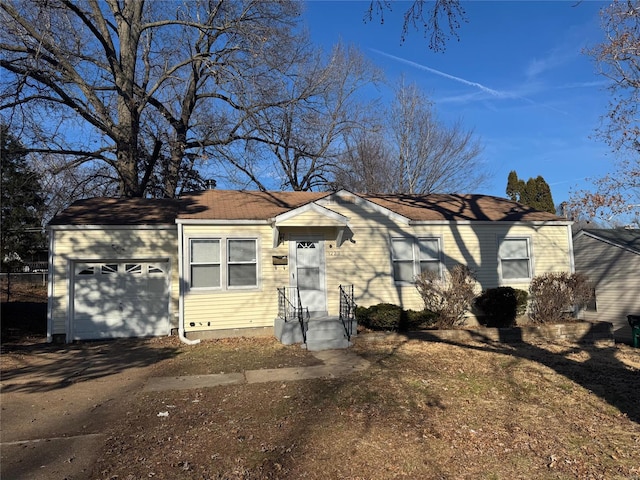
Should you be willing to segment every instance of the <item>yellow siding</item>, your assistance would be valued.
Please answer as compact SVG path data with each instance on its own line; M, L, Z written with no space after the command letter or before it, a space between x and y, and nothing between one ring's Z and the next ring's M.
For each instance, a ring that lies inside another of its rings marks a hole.
M445 267L449 268L458 263L467 264L476 271L479 283L478 290L499 286L498 264L497 260L498 238L505 236L528 236L531 240L533 275L551 271L571 271L571 265L568 227L564 225L540 225L532 226L494 223L462 224L408 225L373 210L366 210L356 204L332 204L329 208L349 218L349 226L340 245L336 244L337 229L333 227L322 227L314 220L310 220L307 227L281 226L280 231L281 244L274 249L271 226L236 225L232 226L184 226L185 236L256 237L260 238L260 284L258 289L251 291L222 291L209 293L195 292L187 293L185 300L185 331L271 326L277 314L277 288L289 285L289 266L273 266L272 255L289 255L289 238L302 235L318 235L325 239L325 275L328 312L335 315L339 309L339 284L354 284L357 304L364 306L385 302L399 304L406 308L421 309L424 305L413 285L396 285L393 280L390 253L390 238L403 236L426 237L440 237ZM511 284L516 288L528 289L528 284Z
M171 272L171 321L173 327L178 327L173 315L178 311L178 291L179 280L177 250L177 227L149 229L125 229L114 227L102 229L93 229L53 230L53 269L50 273L53 277L51 305L52 325L52 334L65 334L72 277L72 263L77 260L100 260L118 261L152 259L169 259Z
M442 240L445 265L448 269L457 263L466 263L476 270L481 289L498 286L497 257L498 237L506 235L530 235L532 242L534 275L550 271L570 271L568 236L566 227L560 226L527 227L523 226L501 226L496 224L447 226L441 225L412 227L391 222L386 217L365 212L357 215L350 211L350 234L340 246L336 245L336 229L311 227L281 230L284 241L276 248L272 248L272 232L270 226L198 227L185 227L185 236L258 237L260 241L259 288L253 291L233 291L206 293L188 293L185 299L185 322L187 331L198 330L271 326L277 312L277 288L289 284L289 266L273 266L272 255L289 255L288 239L295 234L320 234L325 239L326 287L329 314L337 314L339 305L338 286L342 284L355 284L356 302L362 306L383 302L400 304L407 308L421 309L423 305L414 286L397 286L392 279L389 244L391 236L439 236ZM528 289L528 284L513 284L517 288Z
M279 227L312 225L319 226L335 226L342 225L342 223L334 219L333 219L314 211L307 211L282 222L277 223Z
M466 264L476 272L480 290L499 286L497 255L498 239L504 236L527 236L531 238L533 275L554 271L571 271L571 263L568 227L563 225L541 225L531 226L493 223L420 225L412 226L393 221L378 213L365 211L357 205L331 205L332 209L348 217L352 238L345 241L339 250L327 249L327 284L329 295L329 311L338 312L337 297L331 296L331 291L341 283L355 285L357 303L364 306L385 302L400 304L406 308L421 309L423 305L415 287L410 285L400 286L395 284L392 277L390 253L390 238L403 236L426 237L433 236L440 237L445 267L449 268L458 263ZM528 284L509 284L515 288L528 289Z
M227 226L185 225L183 229L186 247L189 238L207 237L234 238L258 238L259 259L258 270L258 288L249 290L240 289L205 292L186 291L184 304L185 332L236 328L271 327L277 315L278 303L277 288L288 285L288 266L273 265L272 256L277 255L288 255L288 246L285 242L277 248L273 248L272 228L268 225L239 225ZM187 248L185 248L185 268L188 268Z

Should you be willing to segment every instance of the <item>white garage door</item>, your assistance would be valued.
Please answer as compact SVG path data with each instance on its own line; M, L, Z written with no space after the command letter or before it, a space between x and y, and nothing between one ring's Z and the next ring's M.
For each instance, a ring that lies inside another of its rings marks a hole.
M168 262L133 262L76 262L74 274L74 310L71 335L73 339L92 339L126 337L156 336L169 334L169 311Z

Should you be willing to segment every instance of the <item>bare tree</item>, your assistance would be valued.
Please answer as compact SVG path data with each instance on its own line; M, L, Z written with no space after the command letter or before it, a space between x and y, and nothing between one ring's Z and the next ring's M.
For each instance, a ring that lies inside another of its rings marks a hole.
M93 161L106 163L123 196L143 196L155 179L162 184L163 196L175 196L186 159L202 156L205 148L253 138L252 131L245 126L246 119L261 109L266 98L274 101L271 63L262 60L288 52L286 46L292 44L293 28L300 9L294 2L237 1L196 1L179 3L105 0L70 1L1 0L0 17L4 26L0 37L0 65L7 80L0 94L0 108L13 125L17 123L30 141L26 146L29 151L63 155L75 166Z
M401 36L401 42L405 41L411 29L416 30L422 30L425 37L429 37L429 48L435 51L445 51L446 43L451 37L458 39L458 30L463 22L467 22L466 13L461 4L460 0L413 0L403 12L403 24ZM375 17L379 17L381 23L384 23L386 13L391 12L396 3L386 0L371 0L364 19L370 21Z
M267 180L279 182L279 187L305 191L330 186L337 165L346 148L344 139L369 128L371 101L362 100L359 94L364 87L374 84L380 80L380 72L354 48L336 45L327 59L322 51L307 46L298 50L298 55L289 62L280 66L283 74L281 83L276 88L277 97L285 101L265 100L271 106L254 112L248 120L254 139L248 142L243 152L223 153L222 160L232 164L246 176L250 183L262 190L268 189Z
M117 195L117 186L113 181L112 174L107 164L96 162L89 162L73 167L69 167L69 160L63 156L51 154L30 154L29 162L35 170L42 173L42 184L43 194L46 201L43 214L43 225L47 224L52 218L76 200L82 198Z
M415 84L406 85L402 79L396 89L395 98L389 112L383 112L380 121L383 128L379 137L360 138L357 143L361 148L352 151L352 155L342 167L351 174L343 172L340 178L349 178L354 189L367 191L373 188L385 187L386 192L422 194L441 192L471 191L482 185L488 177L481 158L482 147L472 131L463 129L461 122L457 122L450 126L445 124L438 119L433 105ZM359 173L364 165L371 166L367 171L376 174L376 178L362 178ZM377 158L383 154L386 159Z
M371 193L384 193L392 191L394 175L382 130L378 127L368 131L364 131L345 139L346 150L338 164L338 168L334 176L333 189L343 188L354 192Z
M613 1L601 11L602 25L606 38L601 44L586 52L593 57L599 69L600 74L611 80L609 87L611 98L608 111L597 134L609 145L618 157L615 171L602 178L594 179L592 189L573 192L570 202L572 211L586 212L592 218L608 221L626 220L635 218L636 223L640 222L640 65L640 4L637 0Z

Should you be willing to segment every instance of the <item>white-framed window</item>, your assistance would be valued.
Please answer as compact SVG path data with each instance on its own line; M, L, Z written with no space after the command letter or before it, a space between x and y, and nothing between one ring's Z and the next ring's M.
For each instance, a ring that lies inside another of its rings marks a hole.
M258 240L254 238L189 238L189 287L194 290L226 290L254 288L258 288Z
M498 258L500 274L500 278L504 281L523 280L530 280L532 276L531 247L530 238L526 237L505 237L500 240L498 252Z
M190 284L191 288L221 288L221 243L220 239L190 239Z
M240 287L257 287L257 241L254 239L227 239L227 285L229 288Z
M400 237L391 239L391 253L393 269L393 278L396 283L414 283L416 276L422 272L427 270L435 272L440 276L441 274L441 241L439 237Z

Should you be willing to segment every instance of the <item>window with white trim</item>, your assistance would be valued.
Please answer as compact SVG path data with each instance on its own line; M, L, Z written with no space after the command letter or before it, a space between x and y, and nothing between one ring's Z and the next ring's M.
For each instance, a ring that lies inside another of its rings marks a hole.
M192 290L217 289L224 290L248 288L256 288L258 284L258 240L254 238L193 238L189 240L189 284Z
M220 288L221 284L221 270L220 239L190 239L190 286L193 288Z
M440 277L441 271L441 252L440 239L436 237L422 237L418 238L408 237L402 238L392 238L391 242L393 273L395 283L411 283L415 282L415 277L423 271L431 271L436 272Z
M532 277L530 240L528 237L513 237L509 238L502 238L500 242L498 253L498 257L500 272L500 276L502 280L530 280Z
M228 239L227 248L227 286L231 288L236 287L257 287L257 241L254 239Z

